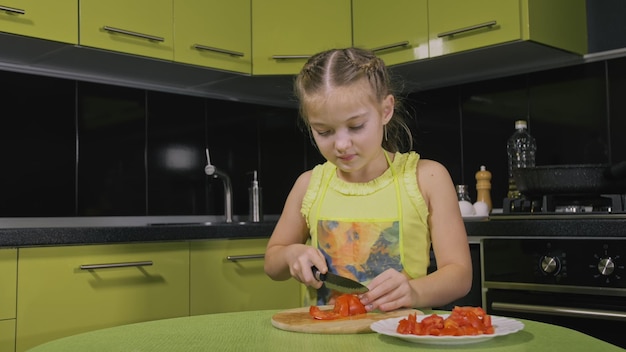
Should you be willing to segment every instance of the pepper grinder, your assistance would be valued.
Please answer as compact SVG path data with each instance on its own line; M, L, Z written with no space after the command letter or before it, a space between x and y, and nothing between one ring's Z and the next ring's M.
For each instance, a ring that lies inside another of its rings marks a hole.
M490 194L491 186L491 182L492 174L488 171L484 165L480 166L480 171L476 172L475 177L477 182L476 186L477 192L477 201L481 201L486 203L488 207L490 213L492 209L492 203Z

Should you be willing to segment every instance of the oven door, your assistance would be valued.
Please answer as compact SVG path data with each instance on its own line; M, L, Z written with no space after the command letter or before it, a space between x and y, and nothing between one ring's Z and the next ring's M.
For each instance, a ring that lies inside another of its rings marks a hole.
M626 299L621 297L598 295L590 295L523 290L523 286L515 289L487 289L485 295L485 309L489 314L501 316L515 317L544 322L567 327L609 342L626 349L626 335L615 331L626 331Z
M484 238L481 243L481 262L483 297L484 308L489 314L534 320L568 327L617 345L626 349L626 334L614 331L626 331L626 243L623 239L581 238L540 238Z

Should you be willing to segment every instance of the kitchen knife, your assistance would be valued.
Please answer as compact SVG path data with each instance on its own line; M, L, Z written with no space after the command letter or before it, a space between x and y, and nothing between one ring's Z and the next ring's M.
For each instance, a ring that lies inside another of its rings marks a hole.
M315 277L318 281L323 281L327 288L341 292L346 293L364 293L370 290L367 287L356 281L334 274L330 272L323 274L313 265L312 270Z

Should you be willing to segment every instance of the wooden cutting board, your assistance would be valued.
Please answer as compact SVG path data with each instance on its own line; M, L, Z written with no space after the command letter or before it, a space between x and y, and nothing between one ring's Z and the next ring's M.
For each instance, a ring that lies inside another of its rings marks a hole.
M402 309L389 312L374 312L332 320L317 320L309 315L309 307L301 307L283 311L275 314L271 321L273 326L280 329L290 331L308 333L333 334L371 333L370 325L376 321L384 319L399 317L407 317L411 313L423 314L421 311L413 309ZM333 305L320 306L320 310L333 310Z

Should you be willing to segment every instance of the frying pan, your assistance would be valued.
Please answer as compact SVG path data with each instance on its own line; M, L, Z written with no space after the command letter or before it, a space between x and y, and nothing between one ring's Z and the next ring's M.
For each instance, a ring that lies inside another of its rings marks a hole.
M551 165L517 169L513 171L513 176L517 187L520 192L525 195L551 195L574 194L621 194L626 193L626 161L624 161L613 165L598 164L564 165Z

